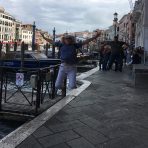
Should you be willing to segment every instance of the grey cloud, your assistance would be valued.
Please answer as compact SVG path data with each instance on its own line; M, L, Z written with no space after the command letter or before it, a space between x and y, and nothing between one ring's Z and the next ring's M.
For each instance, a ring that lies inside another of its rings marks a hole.
M120 12L120 17L124 14L128 12L129 12L129 7L128 0L95 0L60 0L62 1L54 0L0 0L0 5L4 6L6 10L16 17L17 19L21 20L25 23L31 23L35 20L37 24L37 27L47 30L51 32L53 27L55 26L57 28L57 32L62 33L60 32L65 32L66 30L71 31L77 31L91 29L91 30L99 27L104 28L108 27L112 24L113 14L116 10L119 14Z

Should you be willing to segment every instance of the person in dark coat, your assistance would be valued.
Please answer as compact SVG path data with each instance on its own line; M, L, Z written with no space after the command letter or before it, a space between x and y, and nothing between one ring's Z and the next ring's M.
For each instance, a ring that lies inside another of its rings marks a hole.
M111 53L111 46L109 45L105 45L104 48L104 52L103 53L104 57L103 62L103 71L106 71L107 69L107 67Z
M115 35L114 40L115 41L111 42L110 46L111 44L111 55L109 60L108 69L109 71L112 67L113 63L115 63L115 71L119 71L122 72L123 63L124 53L122 48L123 44L122 42L118 41L118 36L116 36Z
M141 57L139 51L138 50L140 49L134 49L132 59L132 64L141 64Z

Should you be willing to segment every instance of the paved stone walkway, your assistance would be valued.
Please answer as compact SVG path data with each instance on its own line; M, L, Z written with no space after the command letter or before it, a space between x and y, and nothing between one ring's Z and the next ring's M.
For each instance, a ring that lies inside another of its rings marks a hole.
M102 72L98 71L87 79L93 83L89 87L51 119L47 122L34 133L18 146L17 148L148 148L148 91L143 89L138 89L134 88L131 82L130 74L126 72L122 73L115 73L114 71L108 72Z

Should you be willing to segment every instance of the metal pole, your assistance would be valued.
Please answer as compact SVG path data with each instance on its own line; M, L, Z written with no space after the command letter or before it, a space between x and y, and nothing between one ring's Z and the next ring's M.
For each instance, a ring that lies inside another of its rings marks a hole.
M41 92L41 80L42 74L41 70L39 70L38 75L37 85L37 89L36 102L36 114L38 111L39 106L40 108L40 104Z
M21 47L21 71L23 69L24 65L24 56L25 46L24 42L22 42Z
M55 97L56 88L55 87L56 80L58 71L57 67L54 67L54 71L52 77L52 99L56 98Z
M67 78L65 78L64 81L64 87L62 89L62 97L66 97L66 92L67 82Z
M16 41L18 41L19 37L19 29L20 28L16 27L15 40Z
M45 46L46 52L46 56L48 56L48 48L49 46L47 42Z
M36 26L34 21L33 25L33 29L32 42L32 51L36 50L35 49L35 34Z
M54 46L55 40L55 33L56 31L54 26L53 35L53 39L52 52L52 58L55 58L55 44Z

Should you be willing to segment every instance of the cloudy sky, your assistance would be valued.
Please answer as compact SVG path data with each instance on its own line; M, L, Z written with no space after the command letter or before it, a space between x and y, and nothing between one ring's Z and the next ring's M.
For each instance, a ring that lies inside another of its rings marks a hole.
M56 27L57 33L78 31L88 30L91 31L97 28L102 28L102 29L106 28L111 25L112 25L113 15L115 11L119 13L119 18L121 18L124 14L129 12L130 10L129 4L128 0L0 0L0 6L3 6L6 10L8 12L24 23L32 23L33 21L37 21L36 22L37 27L48 31L51 33L53 27Z

